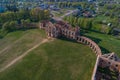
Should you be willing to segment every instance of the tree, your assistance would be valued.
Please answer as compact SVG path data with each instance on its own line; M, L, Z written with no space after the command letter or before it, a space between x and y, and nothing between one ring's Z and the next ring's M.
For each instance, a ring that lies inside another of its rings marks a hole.
M2 27L2 31L7 31L8 32L16 30L17 22L18 21L11 21L9 22L5 22Z
M74 17L72 16L69 17L69 23L70 21L71 25L73 25L74 19Z
M78 18L76 17L74 17L73 24L75 27L77 24L77 22Z
M13 31L17 29L16 27L17 25L17 21L13 21L9 22L8 28L9 26L9 31Z
M49 19L50 14L49 10L42 10L39 8L36 8L32 9L30 13L31 17L31 20L34 21L39 21Z
M49 14L50 16L50 11L48 10L44 10L44 19L49 19L50 18Z
M92 20L88 20L87 23L87 29L89 29L89 31L92 27Z
M9 23L10 22L5 22L2 27L2 31L9 31L9 25L8 27Z
M78 22L77 20L78 26L81 26L81 18L78 18Z
M28 10L21 10L18 12L16 12L17 20L26 19L30 18L30 11Z
M41 13L39 8L35 8L33 9L32 9L30 13L31 19L33 21L38 21L40 17L39 14L40 13ZM43 16L43 15L42 14L42 16ZM39 16L39 17L38 18L38 16Z

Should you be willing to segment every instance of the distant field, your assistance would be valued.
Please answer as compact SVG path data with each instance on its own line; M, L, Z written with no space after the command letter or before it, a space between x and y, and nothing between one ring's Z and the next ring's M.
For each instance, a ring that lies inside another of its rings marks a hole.
M110 35L103 34L94 32L88 31L88 33L84 34L96 42L101 48L103 52L103 53L114 52L119 55L120 58L120 40L118 40L114 37Z
M54 41L46 43L40 46L31 52L29 54L16 64L10 68L1 73L0 74L0 80L90 80L92 75L93 70L96 59L96 57L95 55L89 47L81 44L72 42L70 41L55 39ZM29 36L25 36L23 42L17 44L12 47L15 47L8 51L12 51L11 55L10 56L18 55L22 54L21 50L24 52L24 49L28 48L31 44L31 47L33 43L35 43L39 42L40 39L41 41L41 32L39 32L39 30L32 30L25 32L19 32L13 33L10 35L15 36L16 33L18 34L19 33L19 37L26 33L26 35L29 34ZM21 46L19 50L15 50L17 49L16 45L19 46ZM25 45L25 44L29 43L29 45ZM10 53L8 52L4 53L6 54ZM0 55L0 61L2 57ZM13 44L11 43L9 42L9 44ZM8 58L10 57L8 56L7 56ZM8 36L10 36L9 34ZM14 39L16 39L15 37ZM30 38L30 42L29 40ZM21 53L19 53L20 51ZM23 44L24 43L24 46ZM6 57L5 58L6 60Z

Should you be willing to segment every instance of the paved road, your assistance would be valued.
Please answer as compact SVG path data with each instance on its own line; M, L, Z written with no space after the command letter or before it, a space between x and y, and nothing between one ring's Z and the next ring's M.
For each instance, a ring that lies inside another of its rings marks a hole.
M63 18L72 14L76 13L78 10L79 9L74 9L76 10L71 10L71 11L67 13L60 17Z

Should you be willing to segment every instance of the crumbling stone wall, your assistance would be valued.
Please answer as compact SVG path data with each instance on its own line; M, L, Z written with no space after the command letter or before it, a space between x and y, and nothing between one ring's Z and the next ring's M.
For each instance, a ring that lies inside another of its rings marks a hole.
M103 74L98 72L98 67L106 68L106 67L110 70L115 71L119 73L117 76L117 80L120 80L120 60L117 56L112 53L108 55L102 55L101 49L99 47L95 42L88 38L83 36L80 36L80 31L79 27L73 28L68 23L60 21L54 24L49 21L42 21L44 22L40 23L40 28L46 30L47 35L50 37L54 37L55 38L63 36L67 38L75 40L80 43L87 45L96 53L97 58L93 73L92 79L90 80L101 80L101 77L106 76L106 77L108 80L111 79L111 76L107 75L103 75Z
M100 55L102 55L101 49L99 47L95 42L88 38L83 36L78 36L77 38L77 42L79 42L87 45L95 52L97 56Z
M91 80L101 80L101 79L104 79L104 80L120 80L120 62L117 60L118 58L116 60L111 60L112 59L106 58L106 57L102 56L99 57L99 62L98 62L98 65L97 65L98 69L96 70L95 76L94 76L94 79ZM103 72L100 71L102 69L104 69L102 70ZM111 54L113 54L112 52ZM115 59L116 57L114 57ZM113 78L114 76L115 78ZM106 73L108 73L106 74ZM111 74L109 75L109 74ZM106 69L107 69L107 70ZM106 70L106 71L105 70ZM104 73L105 72L105 73Z
M107 59L108 58L100 57L99 65L97 65L103 68L107 67L111 70L117 71L120 72L120 62L115 61Z
M70 39L76 39L80 32L79 28L80 29L79 27L73 28L67 23L65 22L60 21L54 24L50 22L44 22L40 23L40 27L41 29L45 29L49 37L53 37L58 38L56 37L64 36Z

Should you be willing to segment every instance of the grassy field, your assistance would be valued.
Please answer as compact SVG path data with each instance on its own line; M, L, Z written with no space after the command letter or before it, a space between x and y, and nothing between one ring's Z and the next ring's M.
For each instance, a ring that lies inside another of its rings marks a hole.
M92 75L92 73L94 66L96 58L95 54L92 51L89 47L81 44L70 41L65 40L55 39L54 41L46 43L40 46L31 52L29 54L16 64L8 69L1 73L0 74L0 80L90 80ZM14 36L17 35L19 33L19 37L23 36L23 34L30 34L28 39L28 37L24 37L26 41L25 40L24 44L28 42L33 43L35 42L33 41L39 40L35 37L33 38L30 42L29 39L32 38L30 35L32 35L36 36L39 32L42 33L38 30L35 30L31 31L32 30L25 32L17 32L10 34ZM16 55L20 55L20 53L16 51L20 51L22 50L16 50L17 48L15 47L15 48L8 51L14 50L11 56ZM23 49L22 51L24 51L24 49L22 48L26 48L26 46L22 46L21 49ZM24 45L22 43L20 44L15 44L18 46ZM39 34L39 37L37 36L38 38L40 37L41 39L41 35ZM17 39L15 36L14 40ZM9 35L5 37L8 38L6 37L11 36ZM1 44L3 43L0 40ZM8 43L11 44L13 43ZM6 54L8 53L7 51ZM0 57L1 59L1 55Z
M0 73L0 80L90 80L92 75L92 73L96 59L96 57L89 47L81 44L70 41L66 39L55 39L54 41L50 42L48 42L40 46L31 52L25 57L20 61L9 68L3 72ZM45 38L46 38L44 31L35 29L31 30L23 31L18 31L10 33L5 37L1 39L0 40L0 68L4 67L4 66L17 57L21 55L27 50L40 42ZM120 56L119 51L120 53L120 40L115 39L113 36L103 34L89 31L87 31L84 35L90 38L96 42L101 48L103 52L103 53L114 52L118 54Z
M0 40L0 68L4 67L4 66L13 60L17 57L21 55L26 51L32 47L37 44L44 38L45 38L45 35L43 35L44 31L39 30L35 29L34 30L20 31L13 32L8 34L8 35L1 39Z
M114 37L110 35L103 34L89 31L88 30L86 34L83 34L95 41L101 48L104 54L105 53L114 52L119 55L120 58L120 40L119 40Z

